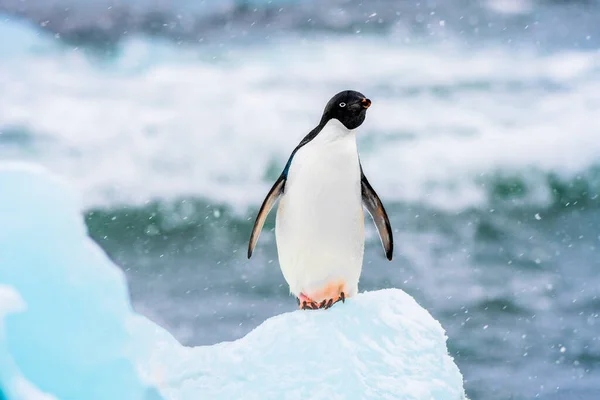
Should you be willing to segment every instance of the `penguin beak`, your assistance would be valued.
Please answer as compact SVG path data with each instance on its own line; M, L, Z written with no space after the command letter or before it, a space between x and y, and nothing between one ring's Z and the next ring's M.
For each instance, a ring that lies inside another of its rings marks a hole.
M371 104L371 100L367 99L368 98L364 98L361 100L361 104L364 109L365 109L369 108Z

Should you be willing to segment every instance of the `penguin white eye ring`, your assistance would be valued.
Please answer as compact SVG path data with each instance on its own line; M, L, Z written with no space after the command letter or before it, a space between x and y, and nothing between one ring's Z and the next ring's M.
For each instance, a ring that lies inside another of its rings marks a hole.
M393 246L392 228L382 202L364 174L360 161L356 141L356 131L364 121L371 101L359 92L348 90L334 95L326 105L319 123L293 150L281 174L268 193L257 215L248 246L248 258L251 257L268 214L279 199L276 218L275 235L280 267L291 293L295 296L301 309L326 309L357 294L358 284L362 269L364 248L364 207L370 214L378 231L387 260L392 260Z

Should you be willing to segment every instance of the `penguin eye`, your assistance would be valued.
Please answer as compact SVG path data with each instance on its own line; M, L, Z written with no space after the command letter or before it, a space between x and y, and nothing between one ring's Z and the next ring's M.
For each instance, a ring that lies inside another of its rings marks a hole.
M346 106L346 103L342 102L338 104L340 105L339 106L343 108L344 107Z

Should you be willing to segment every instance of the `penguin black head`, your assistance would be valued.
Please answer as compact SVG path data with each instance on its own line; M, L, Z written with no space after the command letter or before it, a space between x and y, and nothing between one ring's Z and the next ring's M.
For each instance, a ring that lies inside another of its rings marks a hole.
M321 120L321 124L325 124L331 119L337 119L348 129L352 130L358 127L364 122L366 115L366 111L371 104L371 100L367 99L364 95L356 91L347 90L339 93L332 97L326 106Z

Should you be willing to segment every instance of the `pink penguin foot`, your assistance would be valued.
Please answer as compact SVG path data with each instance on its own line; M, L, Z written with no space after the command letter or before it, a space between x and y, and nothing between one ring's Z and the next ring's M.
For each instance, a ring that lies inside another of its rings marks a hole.
M340 301L345 302L346 297L344 292L341 292L333 298L325 299L318 303L311 299L307 296L301 293L298 298L298 302L300 309L305 310L328 309L338 302Z
M308 309L310 310L314 310L319 308L319 305L313 300L308 297L302 293L301 293L298 298L298 302L300 309L304 310Z

